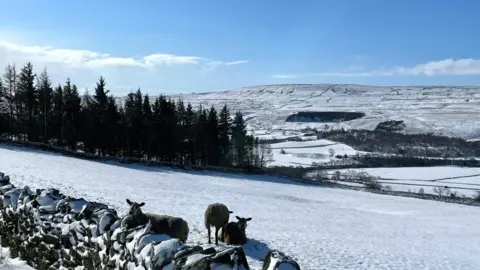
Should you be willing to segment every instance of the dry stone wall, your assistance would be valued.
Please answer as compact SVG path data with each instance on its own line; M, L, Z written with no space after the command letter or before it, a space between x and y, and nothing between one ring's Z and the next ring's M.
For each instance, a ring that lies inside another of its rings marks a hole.
M58 190L53 188L33 191L27 186L18 188L11 184L9 177L0 172L0 245L10 248L11 257L19 257L36 269L136 269L223 269L250 269L243 249L239 246L217 247L187 246L178 239L172 238L165 234L156 234L152 232L150 223L127 230L121 221L128 216L119 217L116 211L103 204L65 196ZM274 270L289 265L299 270L298 264L289 257L274 249L265 256L263 269Z

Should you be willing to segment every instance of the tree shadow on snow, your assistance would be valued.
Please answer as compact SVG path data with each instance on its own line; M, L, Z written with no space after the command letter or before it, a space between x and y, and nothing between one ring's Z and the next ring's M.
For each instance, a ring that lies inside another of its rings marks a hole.
M181 173L193 175L214 177L236 179L240 181L256 181L274 183L304 186L314 186L321 187L326 185L319 183L313 183L298 179L294 179L278 176L255 174L246 174L222 172L206 170L181 169L158 165L147 166L147 165L132 163L123 163L116 161L110 161L90 159L72 156L54 152L53 151L43 150L21 146L14 146L0 143L0 149L21 152L50 155L53 156L61 156L69 158L75 158L84 160L88 162L93 162L102 163L106 165L122 167L122 168L138 170L148 172L163 173L167 174L176 173Z
M34 148L30 148L26 146L17 146L6 144L4 144L0 143L0 149L9 150L9 151L24 152L29 153L42 154L54 156L64 156L64 155L52 151L36 149Z
M138 164L127 164L111 161L107 161L105 162L101 162L110 165L117 166L129 169L141 170L147 172L154 172L170 174L173 173L181 173L200 176L205 176L223 178L235 179L241 181L256 181L290 185L305 186L327 187L328 186L320 183L311 183L304 180L298 179L294 179L285 177L268 175L256 174L249 174L235 173L221 172L210 170L181 169L164 166L149 166Z

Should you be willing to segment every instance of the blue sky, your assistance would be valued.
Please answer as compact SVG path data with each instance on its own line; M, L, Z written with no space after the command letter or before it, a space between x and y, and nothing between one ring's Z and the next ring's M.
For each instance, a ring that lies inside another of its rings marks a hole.
M28 60L39 70L47 67L55 83L62 82L68 77L81 88L92 88L98 76L104 75L113 93L122 94L139 87L151 93L198 92L228 89L251 85L278 83L348 83L382 85L454 84L461 85L480 85L480 15L480 1L470 0L400 0L330 0L295 1L279 0L243 0L239 1L213 0L156 1L92 0L79 1L47 0L43 2L0 0L0 65L15 61L19 65Z

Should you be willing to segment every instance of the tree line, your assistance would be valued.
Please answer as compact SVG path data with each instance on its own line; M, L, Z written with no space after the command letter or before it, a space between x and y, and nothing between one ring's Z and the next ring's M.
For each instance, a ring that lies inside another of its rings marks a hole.
M100 77L91 96L87 91L81 96L77 87L68 78L63 84L53 85L46 70L37 76L31 63L26 63L18 72L15 64L8 64L0 81L0 135L12 139L33 142L42 142L96 155L138 158L179 163L186 165L199 165L237 167L245 168L252 167L264 167L272 155L268 145L260 144L257 138L247 134L246 124L241 112L236 112L232 120L226 104L219 112L213 106L209 108L199 107L194 109L190 103L185 104L182 99L174 100L161 95L152 100L148 94L143 94L140 89L127 95L123 102L118 102L107 88L105 78Z

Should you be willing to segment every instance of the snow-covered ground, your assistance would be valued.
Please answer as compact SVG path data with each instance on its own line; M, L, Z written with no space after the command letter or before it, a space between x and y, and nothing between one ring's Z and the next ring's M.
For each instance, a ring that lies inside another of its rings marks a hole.
M343 175L348 171L365 172L373 176L380 177L379 181L384 186L389 185L395 191L399 191L418 192L422 187L425 193L436 194L433 189L436 186L447 186L453 191L457 192L458 195L463 195L471 197L477 194L477 191L480 191L480 168L461 167L453 166L437 166L433 167L416 167L394 168L375 168L357 169L339 170ZM333 174L335 171L329 171L329 174ZM345 182L341 184L349 184Z
M313 162L318 163L328 162L335 158L336 155L354 155L358 152L348 145L347 145L327 140L307 140L303 141L293 141L271 144L272 150L272 161L267 165L272 166L294 166L311 167Z
M26 262L21 260L18 258L13 258L15 259L10 258L10 252L8 248L6 248L0 247L0 270L34 270L34 268L30 267Z
M238 175L208 172L181 171L172 169L87 161L29 149L0 145L0 170L10 175L15 185L28 185L32 188L56 187L66 194L106 203L117 208L120 213L126 213L127 207L126 198L146 202L145 210L153 212L180 216L188 220L190 229L189 244L206 242L206 230L203 224L203 215L207 205L213 202L224 202L236 215L253 218L247 229L247 235L250 239L244 247L252 269L261 269L261 261L268 248L276 248L295 258L304 269L477 269L480 264L480 246L476 240L480 237L480 208L422 200L300 184L276 177Z
M270 85L246 87L234 90L205 93L176 95L172 98L182 97L186 102L190 102L195 106L201 104L207 107L214 105L219 108L226 104L230 107L232 113L237 110L243 111L250 129L265 133L262 137L282 137L285 130L300 130L308 127L313 128L324 129L325 123L300 123L284 122L289 115L302 111L335 111L362 112L367 115L363 118L337 124L327 123L331 128L341 128L374 129L378 123L387 120L402 120L406 123L405 133L425 133L429 132L471 139L480 139L480 87L418 86L386 87L374 86L352 85L312 84L289 84L287 85Z

